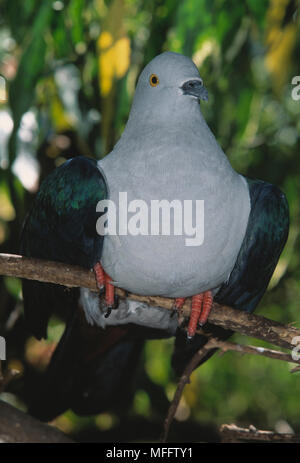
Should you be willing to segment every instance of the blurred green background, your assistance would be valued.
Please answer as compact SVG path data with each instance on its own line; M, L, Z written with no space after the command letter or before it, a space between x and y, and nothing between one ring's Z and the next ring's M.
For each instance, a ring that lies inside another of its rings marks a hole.
M121 134L127 119L137 77L145 64L156 55L166 50L183 53L194 60L209 92L209 101L201 105L205 117L236 171L277 184L286 194L290 205L291 223L289 239L267 292L256 312L284 323L294 322L300 328L300 243L299 236L300 142L300 101L293 99L292 77L300 74L299 3L295 0L214 0L92 0L38 1L0 0L0 252L17 253L21 225L41 181L49 172L68 158L82 154L99 159L109 152ZM213 358L193 374L191 384L186 387L170 436L173 441L217 440L216 431L221 423L254 424L257 428L300 432L299 373L290 374L290 364L260 357L229 353ZM69 412L54 421L58 427L82 440L152 441L158 438L166 411L176 385L170 366L173 340L148 342L138 376L133 404L127 416L106 413L87 418L80 418ZM24 330L21 287L19 279L3 277L0 281L0 333L7 340L7 368L17 369L20 374L0 397L24 410L26 406L23 396L24 377L43 370L63 329L63 321L52 319L47 342L37 342ZM258 344L255 340L235 335L233 340Z

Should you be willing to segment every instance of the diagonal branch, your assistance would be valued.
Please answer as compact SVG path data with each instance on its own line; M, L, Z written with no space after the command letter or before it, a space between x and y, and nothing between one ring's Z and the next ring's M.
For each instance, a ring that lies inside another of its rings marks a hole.
M193 371L210 350L220 349L222 353L229 351L239 352L243 354L250 354L259 355L274 359L300 364L300 359L293 359L290 354L265 348L255 346L243 345L226 341L222 341L213 337L197 352L196 352L188 364L187 364L183 373L179 380L174 396L170 404L168 412L164 422L163 432L161 438L161 442L166 442L168 437L170 427L174 418L185 387L190 381L190 377ZM291 371L297 370L295 369Z
M175 416L182 394L186 384L190 383L190 375L200 362L208 353L213 348L214 344L217 340L216 338L212 338L197 352L196 352L185 368L180 378L173 398L170 404L168 412L164 422L163 432L161 437L160 442L165 443L168 437L170 427Z

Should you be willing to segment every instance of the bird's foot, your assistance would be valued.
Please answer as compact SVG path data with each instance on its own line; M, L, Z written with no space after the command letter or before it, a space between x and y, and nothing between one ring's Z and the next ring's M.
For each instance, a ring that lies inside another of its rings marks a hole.
M174 301L172 309L172 317L176 312L179 316L180 315L182 314L182 310L185 300L185 298L176 298Z
M181 326L184 321L183 311L183 307L185 300L185 298L176 298L174 301L171 314L171 318L172 316L173 318L176 313L178 317L178 325Z
M194 337L198 325L203 326L207 320L213 304L213 299L211 291L207 291L196 295L192 297L192 305L190 317L187 332L187 337L190 341Z
M105 288L105 283L106 275L100 263L101 262L99 262L95 264L93 268L95 275L97 286L99 289L100 294L102 294L104 292Z
M105 291L105 299L106 311L105 318L108 318L112 310L116 307L117 303L117 299L115 296L115 289L113 283L112 285L112 280L109 275L107 275L99 262L94 265L94 271L98 288L101 296Z
M113 284L112 285L112 280L110 276L106 274L105 285L105 299L106 307L107 311L104 318L108 318L112 311L118 304L118 299L116 295L115 294L115 288Z

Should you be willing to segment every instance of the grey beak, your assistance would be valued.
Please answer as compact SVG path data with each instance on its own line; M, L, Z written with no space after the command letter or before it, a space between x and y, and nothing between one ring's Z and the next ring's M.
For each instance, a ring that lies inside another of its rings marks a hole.
M206 100L204 101L208 100L208 94L207 90L204 86L202 80L194 79L193 80L189 80L184 83L181 88L183 92L183 94L193 96L199 99Z

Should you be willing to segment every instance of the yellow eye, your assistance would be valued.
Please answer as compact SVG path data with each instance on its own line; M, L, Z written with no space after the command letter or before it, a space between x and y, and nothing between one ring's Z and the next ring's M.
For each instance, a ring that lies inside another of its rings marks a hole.
M156 87L159 83L159 79L157 75L155 74L151 74L150 78L149 79L150 84L152 87Z

